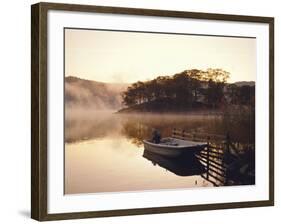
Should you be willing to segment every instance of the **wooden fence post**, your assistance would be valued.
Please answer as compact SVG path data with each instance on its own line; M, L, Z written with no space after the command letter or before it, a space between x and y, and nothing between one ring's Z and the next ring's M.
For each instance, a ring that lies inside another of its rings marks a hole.
M210 160L209 155L210 157L210 146L209 148L210 142L210 136L207 136L207 179L209 179L209 165L210 161L208 160Z

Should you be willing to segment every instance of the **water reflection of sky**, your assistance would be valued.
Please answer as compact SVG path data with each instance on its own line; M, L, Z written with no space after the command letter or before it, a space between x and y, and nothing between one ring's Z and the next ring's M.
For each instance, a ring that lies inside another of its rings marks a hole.
M130 191L135 191L159 189L164 189L187 188L192 187L213 186L205 180L200 175L188 176L180 176L173 173L143 157L143 148L132 143L127 137L113 137L65 144L65 194L84 193L107 192Z

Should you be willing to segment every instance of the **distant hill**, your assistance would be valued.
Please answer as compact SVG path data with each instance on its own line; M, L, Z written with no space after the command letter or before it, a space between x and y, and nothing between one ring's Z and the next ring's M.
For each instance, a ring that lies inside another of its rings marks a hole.
M255 82L253 81L239 81L234 83L232 83L240 87L241 86L247 86L245 85L251 86L255 86Z
M165 103L160 100L156 102L152 102L141 105L137 105L131 108L124 108L124 105L122 105L122 100L121 93L125 91L130 84L118 83L106 83L89 80L82 79L73 76L69 76L65 78L65 103L67 107L90 108L96 110L115 110L121 112L146 111L157 111L160 109L164 111L175 111L180 109L178 105L173 105L173 102ZM241 81L233 83L239 86L244 86L246 85L252 86L256 85L254 81ZM196 105L198 104L192 106L193 110L196 109L202 109L203 105ZM187 108L181 108L184 112ZM168 104L170 108L165 108Z
M65 102L66 106L74 107L77 106L82 107L86 107L97 110L118 110L122 108L122 100L121 93L126 90L129 84L111 83L106 83L87 80L71 76L67 76L69 77L65 77Z

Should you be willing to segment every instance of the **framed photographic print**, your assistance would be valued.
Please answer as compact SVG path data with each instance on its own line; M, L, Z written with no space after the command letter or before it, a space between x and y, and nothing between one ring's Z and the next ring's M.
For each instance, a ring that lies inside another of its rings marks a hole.
M272 206L274 202L274 18L266 17L231 15L145 9L47 3L32 4L32 67L32 208L31 217L39 221L50 220L130 215L263 206Z

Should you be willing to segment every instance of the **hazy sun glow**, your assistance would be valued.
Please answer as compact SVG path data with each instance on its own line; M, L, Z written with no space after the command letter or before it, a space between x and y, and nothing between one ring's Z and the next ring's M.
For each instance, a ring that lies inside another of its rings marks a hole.
M207 36L164 34L127 32L73 29L65 29L65 76L74 76L86 79L111 83L132 83L132 82L149 80L161 75L172 75L188 69L194 68L204 70L208 68L221 68L231 73L228 82L243 81L255 81L256 77L256 39L252 38L223 37Z

